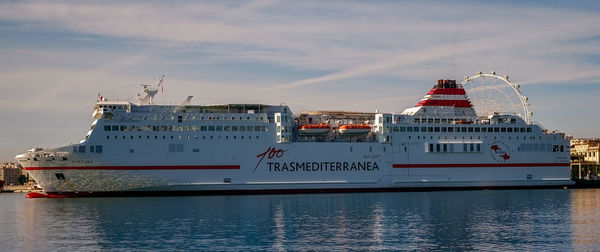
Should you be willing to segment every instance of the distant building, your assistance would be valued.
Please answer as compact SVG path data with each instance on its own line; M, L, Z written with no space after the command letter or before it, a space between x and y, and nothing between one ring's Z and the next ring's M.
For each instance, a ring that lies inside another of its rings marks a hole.
M1 168L0 171L0 180L3 180L5 185L17 185L19 176L23 174L21 172L25 170L18 164L14 163L3 163Z
M580 180L600 180L599 174L600 170L600 139L595 138L593 139L571 139L571 166L572 178Z

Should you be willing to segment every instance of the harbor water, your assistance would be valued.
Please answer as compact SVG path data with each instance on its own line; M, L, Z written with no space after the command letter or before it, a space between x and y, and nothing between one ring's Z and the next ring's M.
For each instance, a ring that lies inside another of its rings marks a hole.
M26 199L23 193L0 193L0 246L2 251L82 251L179 250L244 251L267 250L362 250L478 250L489 251L542 250L546 251L595 250L600 249L600 189L538 189L534 190L492 190L368 193L264 195L98 198L42 199Z

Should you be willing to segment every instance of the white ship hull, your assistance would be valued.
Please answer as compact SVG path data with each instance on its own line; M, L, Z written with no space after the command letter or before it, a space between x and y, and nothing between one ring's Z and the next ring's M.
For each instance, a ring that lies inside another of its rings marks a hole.
M572 185L570 178L568 142L561 134L544 132L537 126L513 120L512 124L495 124L491 122L469 125L457 125L439 122L421 122L408 116L387 114L359 115L372 117L374 131L365 136L341 137L334 131L325 136L303 137L297 130L292 114L286 106L246 105L190 106L179 112L180 107L98 102L92 129L80 144L45 150L35 150L15 157L47 194L64 195L100 195L114 193L149 193L153 192L224 193L408 190L434 188L545 187ZM212 110L226 106L227 112L216 113Z
M345 189L365 190L374 189L439 188L467 187L560 186L572 184L569 178L569 166L564 157L536 157L537 160L548 160L543 163L531 162L531 158L526 155L519 157L514 156L513 162L499 163L488 155L481 155L470 153L455 156L450 160L444 157L425 163L408 163L408 159L427 160L418 152L402 151L394 152L393 144L367 143L293 143L287 145L279 158L275 153L270 160L267 152L261 163L258 156L277 144L257 144L239 144L234 151L225 144L207 145L208 150L192 160L182 154L169 156L155 151L157 146L145 145L125 160L104 160L81 157L81 160L89 160L94 163L73 167L68 160L53 167L56 162L43 165L45 161L39 161L40 167L25 167L34 179L49 193L75 192L80 193L143 191L273 191ZM57 179L56 174L62 174L65 179ZM232 153L229 155L218 155L224 152ZM147 160L150 155L156 159ZM467 159L469 163L459 162Z

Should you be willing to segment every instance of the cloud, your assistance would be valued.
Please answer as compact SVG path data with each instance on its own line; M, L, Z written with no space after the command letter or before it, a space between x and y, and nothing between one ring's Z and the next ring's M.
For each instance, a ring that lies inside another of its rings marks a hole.
M341 109L365 111L402 111L405 106L413 106L437 78L461 78L465 75L494 70L527 87L533 101L550 105L557 97L545 98L536 93L545 84L551 83L564 85L598 83L600 46L600 18L594 8L561 8L550 3L522 5L518 3L450 2L277 1L217 2L183 1L179 2L107 1L92 2L62 1L47 2L27 1L0 1L0 53L4 59L0 63L0 88L0 116L29 115L16 119L20 125L30 125L31 132L46 132L45 125L60 125L66 114L74 114L84 106L91 107L98 91L111 97L135 98L140 83L153 83L160 74L166 73L167 92L156 100L178 104L188 95L195 95L194 104L238 102L272 103L287 102L296 110ZM594 106L598 105L597 99L585 98L594 92L578 93L573 89L560 93L564 100L582 99ZM541 118L548 125L564 123L548 111L542 111ZM22 129L13 129L8 121L0 125L9 130L8 135L21 135ZM71 125L87 127L90 119L86 116L75 120ZM600 122L588 116L584 125L594 125ZM46 141L47 145L61 144L61 138ZM75 130L68 136L79 140L81 132ZM577 104L564 104L573 112ZM591 126L579 132L592 133ZM594 85L585 85L586 89L597 90Z
M492 37L526 43L528 35L518 31L533 31L555 26L553 37L567 36L598 22L595 14L584 11L560 10L551 8L527 7L516 9L512 6L459 3L443 3L431 4L380 2L376 3L350 2L345 3L252 1L246 4L226 2L211 3L183 2L178 4L132 2L127 3L117 2L88 3L68 2L8 2L0 4L0 19L32 25L40 25L40 29L54 30L59 29L84 33L138 40L152 41L168 47L182 47L200 45L219 45L213 53L227 59L243 59L256 60L299 68L342 71L346 69L355 69L364 62L380 62L397 54L396 61L410 61L412 53L420 51L428 51L432 48L447 48L451 45ZM592 16L588 23L572 23L565 29L563 23ZM485 45L493 51L506 51L491 44ZM386 62L372 66L376 70L386 66ZM553 44L549 41L541 41L546 45ZM503 15L488 15L489 12Z

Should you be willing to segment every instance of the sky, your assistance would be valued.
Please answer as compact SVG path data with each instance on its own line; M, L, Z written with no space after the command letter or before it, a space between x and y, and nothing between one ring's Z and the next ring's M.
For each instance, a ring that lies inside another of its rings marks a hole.
M84 137L92 122L91 114L99 93L110 99L134 99L140 91L140 84L154 84L160 75L165 74L164 91L156 96L156 103L180 104L189 95L193 95L192 104L241 103L287 104L295 112L319 109L398 113L416 104L438 79L455 79L459 81L478 72L495 72L520 85L522 93L528 97L534 120L546 128L558 130L574 137L599 137L600 119L600 1L277 1L254 1L0 1L0 161L12 161L14 156L34 146L55 147L77 142Z

